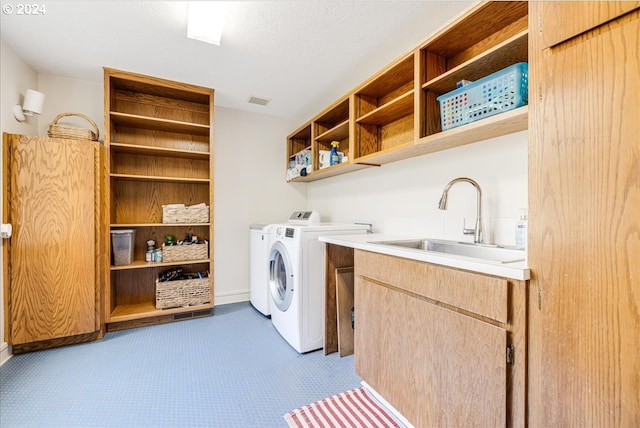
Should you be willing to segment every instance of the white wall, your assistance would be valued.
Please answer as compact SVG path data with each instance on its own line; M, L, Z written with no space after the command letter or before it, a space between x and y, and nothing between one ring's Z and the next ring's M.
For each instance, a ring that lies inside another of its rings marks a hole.
M37 134L38 126L38 117L34 116L21 123L14 118L12 109L15 104L22 104L26 89L38 89L37 83L37 73L17 55L17 54L4 40L0 39L0 128L2 132L22 134ZM4 286L0 295L0 365L10 356L10 350L4 339ZM4 264L3 247L3 240L0 238L0 266ZM0 268L0 285L4 283L3 269ZM3 174L0 174L0 181L4 192ZM0 168L3 164L2 153L0 149ZM3 212L2 199L0 197L0 212ZM47 100L43 108L47 107Z
M285 183L286 136L295 129L296 123L270 116L217 107L214 112L214 176L215 207L214 212L214 279L216 304L221 304L249 300L249 226L254 223L273 223L285 221L292 211L306 208L306 188L304 183Z
M430 237L471 241L474 237L462 235L463 218L466 218L467 227L472 228L476 217L476 193L473 187L467 183L458 183L451 188L449 195L449 210L439 211L437 205L445 185L454 178L464 176L474 179L480 184L483 192L483 213L486 236L485 241L509 245L515 245L515 224L522 208L527 208L527 131L389 164L310 183L308 190L308 208L318 210L323 216L323 220L346 222L362 221L372 223L375 232L398 234L418 234Z
M42 135L47 135L48 128L57 115L63 113L81 113L93 120L99 129L99 140L104 142L104 122L103 113L104 109L103 96L103 84L77 80L44 74L38 74L38 90L46 94L46 106L39 120L38 133ZM56 123L63 125L94 129L86 120L74 116L65 116Z

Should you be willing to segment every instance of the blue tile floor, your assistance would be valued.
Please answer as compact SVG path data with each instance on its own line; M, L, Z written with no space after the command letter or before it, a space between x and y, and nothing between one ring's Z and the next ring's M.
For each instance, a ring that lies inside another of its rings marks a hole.
M14 356L0 368L0 424L2 428L29 427L287 427L282 415L293 409L359 386L361 379L355 374L353 356L340 358L336 353L324 357L322 350L300 355L282 339L270 321L252 308L248 302L216 306L212 317L108 333L99 341Z

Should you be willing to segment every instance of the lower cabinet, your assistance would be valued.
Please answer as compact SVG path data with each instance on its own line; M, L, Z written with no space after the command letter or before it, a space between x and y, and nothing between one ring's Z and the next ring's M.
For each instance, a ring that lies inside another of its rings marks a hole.
M355 250L355 365L358 374L416 427L449 426L523 426L525 422L525 390L524 377L526 356L525 325L526 282L509 280L385 255Z

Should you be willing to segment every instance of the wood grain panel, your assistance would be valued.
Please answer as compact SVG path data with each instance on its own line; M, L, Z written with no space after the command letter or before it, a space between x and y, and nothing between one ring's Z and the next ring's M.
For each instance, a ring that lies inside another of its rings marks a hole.
M379 150L378 135L378 127L375 125L358 125L356 127L356 157L362 157L373 153Z
M528 15L528 7L527 2L517 1L495 1L493 2L482 2L446 27L439 33L430 38L424 46L430 51L447 58L453 57L458 53L466 50L488 38L492 37L502 29Z
M531 97L529 156L529 263L532 273L530 323L530 389L529 422L532 427L559 426L640 427L640 262L640 146L638 142L640 101L640 10L599 26L593 10L623 10L621 3L577 5L532 2L531 29L541 26L536 18L563 10L565 19L558 21L570 28L595 28L550 49L543 49L544 44L539 31L531 31L531 77L539 86L540 96Z
M544 9L535 9L543 15L537 17L538 27L542 33L541 48L552 47L590 30L602 24L640 7L640 2L636 1L577 1L561 2L548 2Z
M354 262L353 249L331 244L325 244L325 279L326 277L325 292L324 335L323 346L325 355L338 351L338 338L336 290L336 269L347 267L352 267Z
M11 219L14 229L11 245L10 261L11 267L11 343L20 344L89 333L96 331L95 258L95 231L96 227L95 208L95 148L92 142L81 140L65 140L40 137L12 136L11 143Z
M414 118L413 113L380 127L380 144L379 146L380 150L388 150L414 141Z
M414 78L414 54L412 52L373 76L355 91L357 95L363 95L375 98L382 98L395 91L406 92L406 90L411 89ZM411 84L407 87L410 82Z
M358 276L355 280L355 363L357 373L416 427L443 427L448 426L471 427L506 426L506 363L505 358L506 332L502 329L377 284Z
M335 273L336 277L336 290L338 337L338 352L341 357L353 354L354 348L354 344L353 340L354 332L352 325L351 311L354 306L354 269L350 267L348 268L336 269Z
M156 77L122 71L105 67L105 75L109 78L112 91L120 90L124 90L174 99L195 102L193 103L209 104L213 95L213 90L208 88L198 86L181 82L172 81Z
M162 223L162 206L177 203L183 203L187 206L209 201L209 187L208 183L199 184L125 180L112 180L111 196L113 200L111 224Z
M503 323L508 322L508 283L506 279L445 267L417 261L359 250L355 250L354 258L357 275L363 275L368 278L390 284L433 300L451 305Z
M521 17L512 23L501 29L472 46L456 54L448 59L447 64L447 69L452 69L478 56L485 52L490 51L497 46L528 29L528 14ZM522 49L515 51L507 51L507 58ZM510 63L512 64L521 60L520 58ZM469 77L470 81L475 78ZM524 51L526 55L526 47Z
M205 125L209 126L209 108L208 104L203 104L163 97L127 91L116 91L115 96L115 103L112 107L112 111L173 120Z
M121 153L115 152L111 157L113 167L111 169L111 174L129 174L153 176L159 176L209 179L209 159L191 159L182 157L170 156L148 155L129 153Z
M200 153L210 153L210 147L209 138L205 136L155 130L143 129L132 127L111 125L114 127L112 134L112 141L125 144L129 144L147 147L155 147L182 150L188 150Z

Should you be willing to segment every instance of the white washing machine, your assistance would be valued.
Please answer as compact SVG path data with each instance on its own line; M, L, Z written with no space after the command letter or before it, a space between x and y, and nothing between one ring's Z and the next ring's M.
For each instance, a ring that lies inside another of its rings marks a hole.
M323 344L323 321L325 282L324 255L324 243L317 240L318 236L349 234L363 234L367 232L368 225L326 223L310 224L295 223L274 224L275 233L269 257L269 284L271 295L271 317L273 325L284 339L298 352L302 353L322 348Z
M271 312L270 305L271 298L269 288L269 253L271 248L273 232L273 225L257 224L250 225L250 268L249 272L250 290L250 302L254 308L266 316L270 316Z

